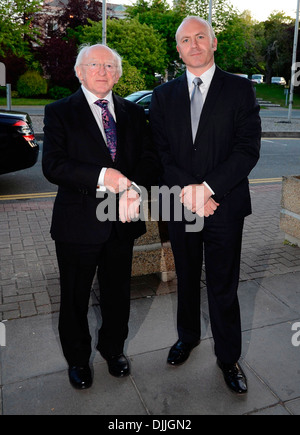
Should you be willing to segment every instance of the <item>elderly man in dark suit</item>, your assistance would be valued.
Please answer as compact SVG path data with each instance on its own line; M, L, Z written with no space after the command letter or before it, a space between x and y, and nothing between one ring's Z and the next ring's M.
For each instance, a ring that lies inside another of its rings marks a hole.
M210 318L218 364L223 372L226 382L233 391L244 394L247 390L247 380L238 362L241 354L241 328L239 304L237 295L239 276L242 234L245 217L251 213L250 195L247 177L259 158L261 128L259 109L251 82L243 78L224 72L215 65L214 54L217 49L217 40L209 23L198 17L187 17L179 27L176 36L178 53L188 69L182 76L155 89L150 110L150 119L153 136L163 167L162 184L169 187L178 186L182 189L178 199L185 209L205 219L202 231L189 231L185 221L169 221L169 233L175 260L178 283L178 313L177 324L179 339L169 352L168 363L174 366L184 363L200 341L200 279L204 252Z
M144 221L138 219L141 189L137 185L148 187L154 181L158 165L150 141L144 112L142 108L115 95L111 90L122 75L122 65L120 56L108 47L98 44L83 47L77 58L75 70L82 86L77 92L69 97L46 106L45 116L43 160L43 171L49 181L59 186L53 212L51 234L55 242L61 282L61 303L59 323L59 331L63 351L69 366L69 378L72 385L80 389L92 386L92 377L89 361L91 353L91 340L87 317L90 292L96 271L100 286L100 305L102 317L102 324L99 334L97 348L108 363L109 372L116 377L127 376L130 371L129 363L123 352L124 343L127 337L130 305L130 282L134 239L146 232ZM119 216L97 214L99 204L107 199L108 194L114 197L118 206Z

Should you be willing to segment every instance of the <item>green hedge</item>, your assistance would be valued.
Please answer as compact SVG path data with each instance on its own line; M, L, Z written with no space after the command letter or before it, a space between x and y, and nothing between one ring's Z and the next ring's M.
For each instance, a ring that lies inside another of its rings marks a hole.
M42 96L47 95L47 81L36 71L28 71L20 77L17 83L17 90L20 97L30 98L31 97L38 97Z

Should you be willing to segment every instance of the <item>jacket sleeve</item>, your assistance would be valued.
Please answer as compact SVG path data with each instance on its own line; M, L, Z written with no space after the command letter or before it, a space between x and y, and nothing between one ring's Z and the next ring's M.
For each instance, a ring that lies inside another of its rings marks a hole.
M257 103L254 91L251 83L246 82L245 89L239 105L236 110L235 121L235 130L233 139L232 149L228 157L225 161L221 162L209 173L205 176L205 180L214 192L217 199L220 200L229 193L236 186L243 180L247 178L259 159L261 139L261 122L259 114L260 107Z
M140 130L140 155L138 163L136 166L131 178L135 183L148 189L153 185L156 185L158 182L158 178L161 168L159 161L158 155L152 141L149 124L147 122L145 114L144 109L136 105L136 109L139 109L138 114L135 118Z

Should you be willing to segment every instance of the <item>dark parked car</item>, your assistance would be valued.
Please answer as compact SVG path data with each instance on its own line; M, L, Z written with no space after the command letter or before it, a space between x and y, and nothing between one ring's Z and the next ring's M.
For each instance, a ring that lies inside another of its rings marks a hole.
M37 162L39 151L39 146L35 138L31 120L29 115L23 112L19 112L0 110L0 174L3 174L28 168L33 166Z
M138 91L124 98L135 103L143 107L145 111L146 116L148 117L149 113L149 108L151 101L152 95L152 91L145 90L143 91Z

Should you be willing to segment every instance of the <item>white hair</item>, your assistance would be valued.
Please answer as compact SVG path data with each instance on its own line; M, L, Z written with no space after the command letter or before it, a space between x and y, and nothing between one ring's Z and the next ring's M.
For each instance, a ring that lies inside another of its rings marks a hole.
M175 36L177 44L178 42L178 36L179 32L184 24L188 21L195 20L207 26L209 30L211 38L212 38L213 41L216 38L214 30L211 24L206 20L200 17L196 16L187 16L182 22L178 28Z
M76 68L81 64L83 59L85 55L87 55L89 50L96 47L101 47L110 50L114 57L117 65L117 69L119 77L123 76L122 75L122 59L120 55L118 54L116 50L112 49L104 44L99 43L92 45L88 44L84 44L79 47L79 50L74 68L76 76L78 79L77 71L76 73Z

